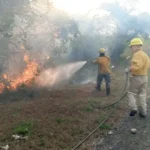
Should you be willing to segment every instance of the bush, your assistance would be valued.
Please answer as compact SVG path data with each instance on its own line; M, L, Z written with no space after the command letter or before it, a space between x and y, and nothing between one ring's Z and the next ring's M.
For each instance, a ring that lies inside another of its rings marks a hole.
M14 134L25 136L27 136L31 135L33 126L33 123L29 122L21 122L19 125L14 128Z

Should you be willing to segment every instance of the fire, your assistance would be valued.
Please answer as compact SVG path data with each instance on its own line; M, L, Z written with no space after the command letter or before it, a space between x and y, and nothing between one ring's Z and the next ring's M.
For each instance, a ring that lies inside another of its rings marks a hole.
M22 85L30 86L33 80L37 86L44 87L50 87L62 82L62 81L66 81L78 70L87 62L80 62L72 63L65 65L60 66L56 68L52 68L45 70L44 70L38 75L39 72L38 71L40 67L35 60L31 60L29 56L30 55L25 54L23 59L26 64L26 66L23 72L17 77L12 77L7 74L3 74L2 76L3 82L0 82L0 95L5 89L10 90L15 90ZM47 59L50 59L49 55L48 57L47 55Z
M28 55L24 55L24 60L27 64L29 61L29 56Z
M37 73L38 69L38 64L33 59L31 62L28 55L24 55L24 60L26 63L26 67L22 73L18 77L14 78L10 78L7 74L3 74L2 77L3 79L9 83L9 85L4 84L6 83L0 82L0 93L4 93L3 92L5 88L9 90L15 90L20 86L23 84L25 85L29 85L31 82L35 77Z
M17 87L23 84L28 85L29 85L29 84L34 78L37 73L38 65L35 61L32 61L28 63L25 69L21 75L17 78L12 81L10 85L10 89L17 89Z
M8 79L8 78L7 74L4 74L3 77L4 79Z
M4 89L5 89L5 85L2 83L0 83L0 94L3 93Z

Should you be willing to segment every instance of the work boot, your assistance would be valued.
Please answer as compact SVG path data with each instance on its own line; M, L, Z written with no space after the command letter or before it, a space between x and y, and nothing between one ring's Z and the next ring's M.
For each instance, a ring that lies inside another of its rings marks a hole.
M146 118L146 114L142 107L140 105L139 108L139 116L142 118Z
M130 114L128 115L131 116L135 116L137 114L137 110L131 110Z
M139 116L142 118L146 118L146 115L145 115L141 113L139 113Z
M110 88L107 88L106 90L106 94L107 96L110 95Z

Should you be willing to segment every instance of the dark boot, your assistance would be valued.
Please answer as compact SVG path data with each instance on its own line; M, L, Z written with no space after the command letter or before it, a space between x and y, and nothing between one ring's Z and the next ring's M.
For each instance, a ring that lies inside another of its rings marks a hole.
M142 118L146 118L146 113L145 113L143 108L140 106L139 107L139 116Z
M107 88L106 90L106 94L107 96L110 95L110 88Z
M135 116L137 114L137 110L131 110L130 114L128 115L131 116Z
M141 118L146 118L146 115L145 115L140 112L139 115Z

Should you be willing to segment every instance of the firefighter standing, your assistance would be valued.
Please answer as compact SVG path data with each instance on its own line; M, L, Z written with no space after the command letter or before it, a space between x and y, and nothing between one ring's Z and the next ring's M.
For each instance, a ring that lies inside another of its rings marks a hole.
M105 79L106 89L106 95L109 95L110 93L110 80L111 82L110 75L110 71L111 73L110 68L110 58L107 56L105 56L105 49L103 48L102 47L99 51L100 55L97 59L93 61L93 63L98 64L98 70L97 83L96 88L99 92L101 89L101 84L103 80L104 79Z
M136 112L137 114L138 109L136 99L136 97L139 101L139 113L140 117L145 118L147 113L147 109L146 94L147 89L148 79L147 75L150 64L150 61L148 56L142 49L143 42L138 38L135 38L131 40L130 45L129 45L131 49L133 54L130 67L125 69L125 72L131 72L132 76L130 79L130 83L129 87L128 92L129 105L131 109L130 116L135 116Z

